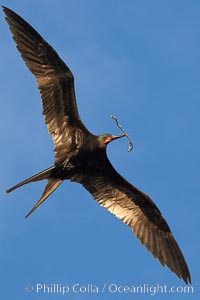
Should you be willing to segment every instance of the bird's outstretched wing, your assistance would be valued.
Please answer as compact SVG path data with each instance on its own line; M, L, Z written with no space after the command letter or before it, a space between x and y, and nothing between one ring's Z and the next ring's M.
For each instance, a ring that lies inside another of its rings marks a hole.
M146 248L159 260L162 265L166 265L181 278L187 283L191 283L191 278L187 264L181 251L167 223L156 206L150 198L132 185L119 175L108 161L105 168L100 171L93 167L87 168L87 174L79 174L79 176L75 176L73 180L82 184L92 195L98 203L121 220L131 228L137 237Z
M18 49L27 66L36 78L41 95L43 104L43 113L45 117L45 122L48 127L48 131L52 136L55 146L56 157L55 164L59 164L65 160L67 156L70 156L70 152L74 151L82 140L82 135L89 132L81 121L77 108L74 87L74 78L72 72L60 58L53 48L22 18L10 9L3 7L9 26Z

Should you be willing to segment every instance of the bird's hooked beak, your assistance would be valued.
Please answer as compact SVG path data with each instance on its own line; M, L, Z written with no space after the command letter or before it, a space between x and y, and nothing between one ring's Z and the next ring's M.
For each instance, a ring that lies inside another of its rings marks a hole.
M115 135L109 136L105 139L104 143L107 144L115 140L126 136L125 132L124 134L119 135Z

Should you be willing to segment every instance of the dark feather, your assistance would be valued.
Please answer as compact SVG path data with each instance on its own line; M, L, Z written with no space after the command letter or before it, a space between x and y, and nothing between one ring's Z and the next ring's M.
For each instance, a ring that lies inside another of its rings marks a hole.
M17 47L30 71L34 74L37 80L41 95L43 104L43 112L48 129L53 138L56 154L54 166L29 178L9 189L9 192L25 184L39 180L47 179L48 183L41 198L27 215L28 217L65 179L80 183L87 189L98 202L102 206L130 227L141 242L160 261L162 265L166 265L181 278L187 283L191 283L191 277L186 262L180 249L171 232L170 228L157 207L149 197L133 186L120 176L114 169L107 158L106 151L107 143L122 136L114 136L107 134L96 136L91 134L83 124L78 113L75 96L74 87L74 79L70 70L60 58L54 50L30 25L14 12L9 9L4 7L7 21L13 34Z
M65 160L67 155L76 150L78 141L73 138L76 135L81 136L89 132L81 121L78 111L76 101L74 87L74 78L72 73L55 51L25 20L8 8L4 7L4 11L6 15L6 19L9 25L18 49L22 56L26 64L37 80L41 95L43 104L43 113L45 116L45 122L48 127L48 131L52 136L55 145L56 159L55 164L58 165Z
M160 261L162 265L166 265L181 278L187 283L191 283L191 279L188 267L182 253L171 232L170 228L157 207L150 198L150 197L139 190L132 185L116 172L105 156L104 158L98 160L103 162L101 170L90 163L90 166L86 166L86 170L80 168L79 173L72 178L73 181L81 183L92 195L99 204L104 207L131 228L141 243L145 245L148 250Z

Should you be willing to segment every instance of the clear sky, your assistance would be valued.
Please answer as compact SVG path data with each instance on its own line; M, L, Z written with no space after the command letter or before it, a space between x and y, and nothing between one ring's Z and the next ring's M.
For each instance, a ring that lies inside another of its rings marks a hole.
M34 78L25 65L16 49L2 11L0 15L0 42L1 117L1 164L0 255L1 299L68 299L73 300L84 299L149 299L153 297L147 291L139 294L114 292L116 286L173 286L180 287L177 293L158 295L159 299L199 299L199 264L200 242L199 234L200 222L200 173L199 169L200 133L200 1L171 0L167 1L153 0L124 1L110 0L75 0L49 1L45 0L21 1L6 0L1 3L16 11L37 29L40 33L56 50L71 69L75 77L77 102L82 119L89 129L96 134L107 132L118 134L119 130L109 115L115 114L119 117L122 124L134 139L135 147L131 153L127 153L128 143L126 139L116 141L109 145L108 155L113 165L123 176L140 189L151 196L167 220L187 260L193 278L194 294L180 293L185 284L166 268L162 267L134 236L129 228L97 204L86 190L77 184L66 182L28 219L23 218L43 193L46 182L34 183L26 186L10 194L5 194L6 189L24 179L52 165L54 160L53 145L43 120L40 96ZM37 284L45 285L58 284L71 287L75 284L86 286L90 283L99 288L99 293L95 293L71 291L63 297L61 293L49 294L43 290L36 291ZM104 283L107 287L102 295ZM112 284L111 292L107 288Z

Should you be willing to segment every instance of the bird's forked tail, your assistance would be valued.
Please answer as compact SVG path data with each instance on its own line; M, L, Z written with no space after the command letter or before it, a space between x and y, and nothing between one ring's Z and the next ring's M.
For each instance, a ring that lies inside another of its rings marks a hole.
M48 182L42 195L42 196L30 211L25 217L26 218L36 210L49 196L50 194L54 192L55 188L56 190L57 188L63 181L62 179L54 179L50 178L49 180L48 178Z
M6 192L9 193L18 188L26 184L33 182L39 181L47 178L48 182L43 193L41 198L39 200L27 215L25 216L26 218L42 204L49 196L49 195L64 181L58 178L55 179L50 177L51 173L51 172L55 167L53 166L27 179L8 189Z

